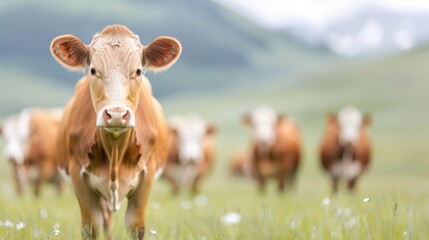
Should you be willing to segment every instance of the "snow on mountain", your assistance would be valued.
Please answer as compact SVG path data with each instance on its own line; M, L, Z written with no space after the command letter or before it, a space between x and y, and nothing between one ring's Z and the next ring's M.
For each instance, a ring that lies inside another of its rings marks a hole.
M314 46L323 46L328 48L334 52L341 55L352 57L360 55L376 55L411 49L415 46L429 41L429 28L422 27L429 21L429 15L423 13L394 11L386 8L366 6L346 16L339 17L332 21L323 29L312 28L310 25L301 23L290 24L283 29L289 35L307 44Z

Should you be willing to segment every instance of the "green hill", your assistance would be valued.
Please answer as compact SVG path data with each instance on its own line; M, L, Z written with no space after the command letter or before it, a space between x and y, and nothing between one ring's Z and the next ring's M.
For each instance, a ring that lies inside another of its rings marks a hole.
M50 99L43 95L43 100L28 99L17 93L11 98L0 97L0 115L9 114L12 110L33 105L61 105L65 103L64 99L69 98L74 85L82 73L70 73L58 65L50 56L49 43L55 36L68 33L76 35L88 44L93 35L109 24L123 24L129 26L140 38L146 44L160 35L170 35L179 39L183 46L183 52L180 60L172 69L161 74L149 74L156 96L163 97L172 94L210 89L223 89L235 85L246 84L252 82L267 82L280 77L285 80L292 76L306 72L319 71L339 58L321 50L308 49L288 39L280 33L271 32L255 25L210 1L172 0L150 1L89 1L77 1L69 2L49 0L36 1L16 0L1 2L0 9L0 84L8 87L0 89L0 96L10 96L12 92L20 93L26 86L38 85L51 86L57 91L63 91L60 95L68 97ZM31 88L24 90L37 96L43 93ZM12 80L5 76L14 76ZM28 81L32 83L21 84Z

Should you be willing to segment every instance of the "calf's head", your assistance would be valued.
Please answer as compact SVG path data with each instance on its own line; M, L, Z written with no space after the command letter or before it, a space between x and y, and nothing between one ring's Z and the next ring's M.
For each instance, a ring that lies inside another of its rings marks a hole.
M365 128L370 125L371 119L370 115L363 115L356 107L352 106L347 106L339 111L337 115L331 114L328 117L328 123L332 129L336 129L338 136L338 140L341 146L346 147L351 147L356 146L360 139L361 134L364 129Z
M5 142L3 153L3 158L19 165L22 165L26 156L28 152L29 140L30 130L29 128L30 116L27 111L23 111L21 114L17 115L10 116L3 124L2 134Z
M243 118L243 122L247 125L251 125L252 129L253 140L261 150L266 150L274 144L276 140L276 132L277 126L282 117L283 116L279 116L273 109L262 107L264 108L258 108L254 110L249 114L245 114Z
M52 40L51 47L51 52L54 58L67 69L74 70L84 70L88 68L87 74L90 79L90 87L92 103L97 116L97 126L115 134L119 134L135 126L135 113L139 100L142 85L147 81L144 75L145 70L158 71L166 69L177 60L181 52L181 45L176 39L169 37L159 37L147 46L141 44L138 36L126 27L121 25L111 25L95 35L89 45L82 43L80 39L72 35L62 35Z
M170 129L174 138L176 139L178 152L178 157L180 162L184 164L192 163L196 163L204 160L204 138L211 136L216 133L216 128L214 125L207 123L202 119L196 116L191 115L183 117L175 117L171 119L170 124Z

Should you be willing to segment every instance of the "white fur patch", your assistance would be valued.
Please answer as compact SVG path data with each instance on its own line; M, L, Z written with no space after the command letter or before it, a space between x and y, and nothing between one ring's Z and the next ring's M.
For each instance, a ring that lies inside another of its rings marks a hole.
M155 173L154 179L156 180L160 178L159 177L163 174L164 170L164 169L162 166L160 169L159 167Z
M71 184L72 183L71 178L67 173L64 168L62 168L58 167L58 171L62 177L65 181Z
M253 127L253 136L256 142L265 146L260 147L270 147L274 143L276 139L276 135L275 128L277 121L277 113L273 110L267 107L260 107L251 112L251 120Z
M356 107L352 106L348 106L340 110L338 114L338 121L340 128L339 139L341 144L345 144L350 143L355 144L359 140L360 134L360 130L363 122L363 118L362 114Z
M194 165L171 165L165 170L168 171L168 175L174 180L179 187L185 186L191 184L189 183L193 182L196 177L198 173L198 167Z
M331 168L331 173L337 178L343 179L350 180L359 176L362 171L362 169L361 165L359 161L352 161L351 159L347 159L333 165Z

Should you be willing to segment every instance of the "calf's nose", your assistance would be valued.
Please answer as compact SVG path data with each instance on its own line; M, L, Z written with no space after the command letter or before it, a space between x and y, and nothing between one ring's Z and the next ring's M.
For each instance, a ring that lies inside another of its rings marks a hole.
M111 107L113 108L108 108L104 109L103 113L103 119L107 126L116 127L127 127L129 122L131 118L131 114L129 110L130 109L118 107Z

